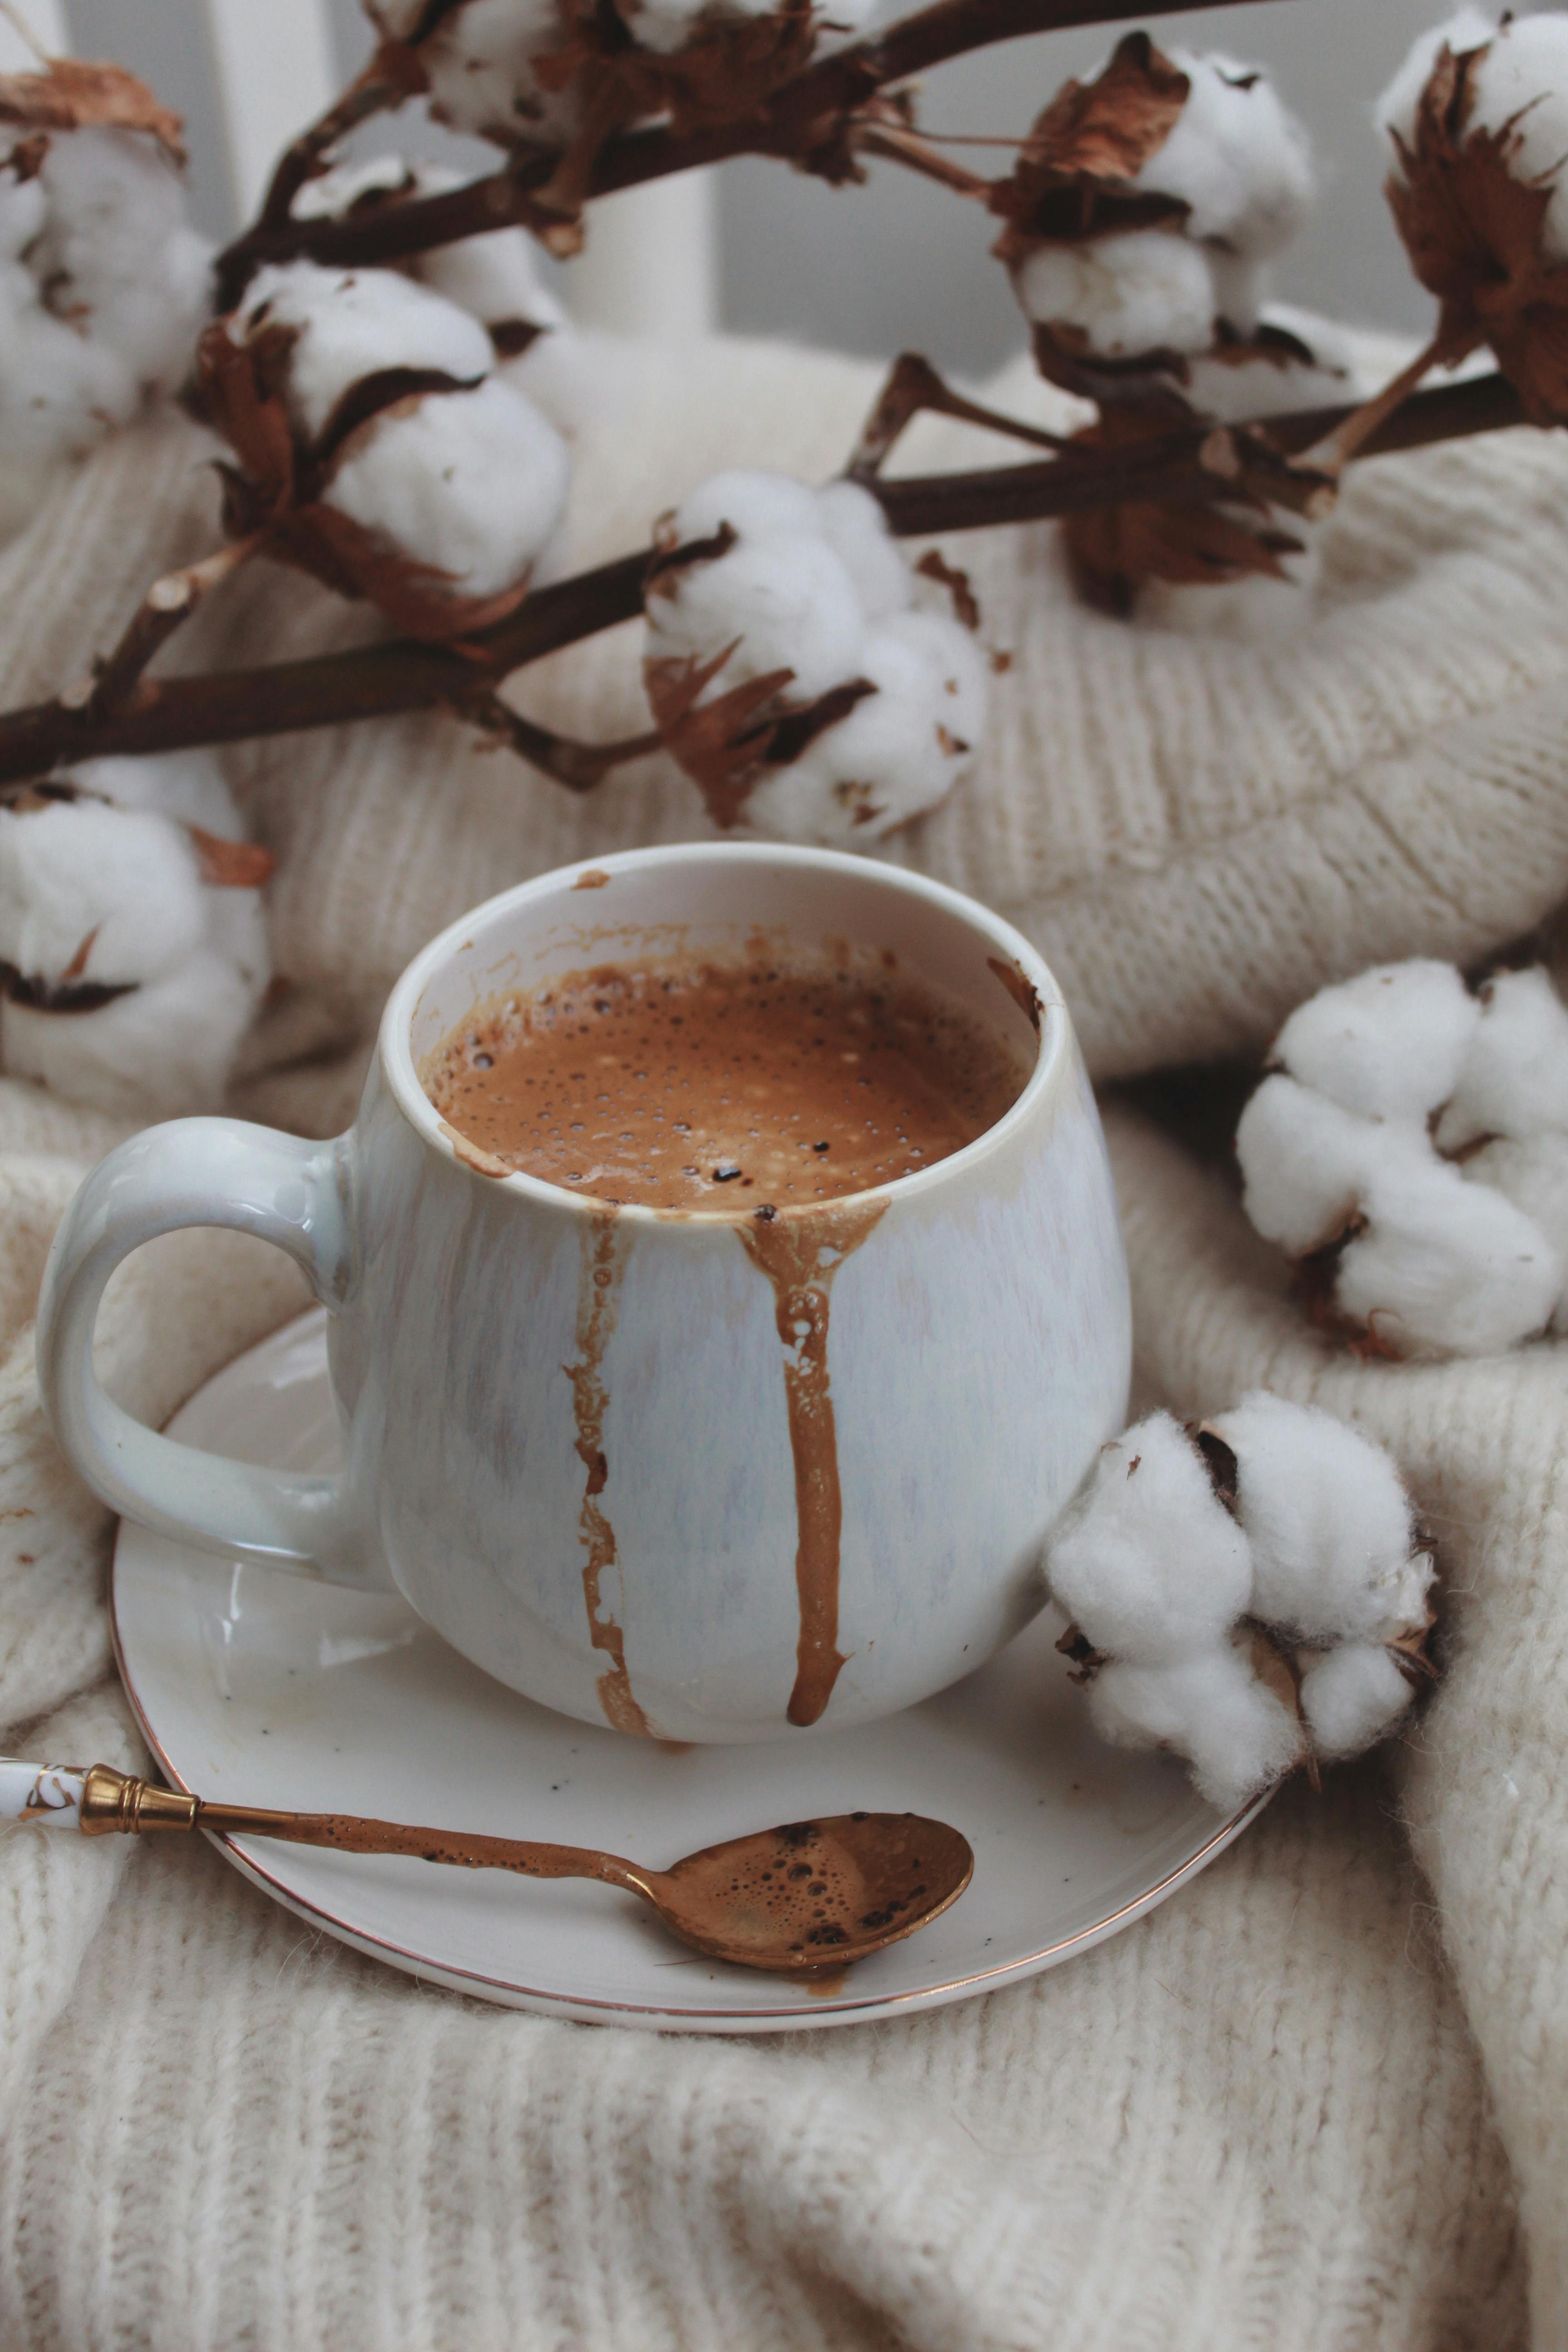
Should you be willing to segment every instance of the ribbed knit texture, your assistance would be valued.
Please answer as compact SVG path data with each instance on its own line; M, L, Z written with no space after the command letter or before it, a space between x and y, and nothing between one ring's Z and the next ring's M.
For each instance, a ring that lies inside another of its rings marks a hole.
M539 2021L428 1990L311 1935L207 1852L21 1832L0 1843L0 2343L6 2351L584 2352L1469 2352L1568 2347L1568 1364L1561 1346L1448 1370L1356 1364L1310 1334L1226 1189L1162 1136L1113 1110L1110 1126L1132 1265L1142 1384L1187 1412L1219 1407L1258 1381L1348 1415L1394 1448L1441 1542L1452 1664L1437 1699L1394 1754L1287 1790L1237 1847L1148 1921L1035 1984L901 2023L728 2046ZM1325 597L1296 640L1262 648L1120 628L1071 604L1043 530L950 543L980 588L990 639L1014 652L977 779L892 852L976 890L1026 923L1053 960L1101 1076L1261 1041L1301 992L1376 955L1469 954L1522 930L1568 893L1563 449L1525 434L1367 467L1331 535ZM385 984L432 928L495 887L586 850L706 832L691 790L658 761L576 800L434 719L236 751L229 766L281 861L273 916L290 995L268 1015L237 1097L252 1113L321 1130L342 1119ZM110 1524L58 1459L39 1415L28 1321L47 1238L83 1168L123 1130L0 1081L0 1744L28 1754L133 1759L101 1606ZM850 441L874 378L850 363L723 345L687 366L620 352L582 436L579 560L630 546L650 515L721 463L770 462L826 475ZM208 543L212 491L195 429L167 422L111 444L0 562L6 701L82 671L156 569ZM301 1303L287 1262L233 1236L160 1242L121 1272L103 1318L105 1377L149 1421ZM552 723L609 736L640 724L630 630L523 681L518 698ZM254 659L364 626L259 573L201 622L203 659ZM925 427L911 463L950 466L970 444Z

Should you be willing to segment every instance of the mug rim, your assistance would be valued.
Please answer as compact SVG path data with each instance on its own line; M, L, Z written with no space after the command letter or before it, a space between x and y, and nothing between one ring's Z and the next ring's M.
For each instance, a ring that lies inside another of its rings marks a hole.
M859 1192L780 1207L781 1217L801 1217L852 1201L913 1198L968 1171L1008 1142L1055 1084L1068 1062L1073 1032L1064 997L1047 963L1020 931L984 903L929 877L851 853L801 844L712 841L639 846L572 861L509 888L468 909L424 945L395 984L384 1007L377 1039L376 1058L395 1104L422 1141L472 1181L519 1194L553 1210L601 1217L607 1209L639 1224L732 1227L749 1213L731 1209L675 1209L641 1202L614 1203L518 1170L496 1177L476 1169L458 1150L454 1135L419 1081L410 1042L414 1013L430 977L489 919L515 905L569 893L584 872L608 875L669 863L745 864L832 872L883 886L942 909L984 934L1001 954L1013 960L1034 989L1039 1006L1039 1049L1024 1087L1001 1118L968 1144L928 1167Z

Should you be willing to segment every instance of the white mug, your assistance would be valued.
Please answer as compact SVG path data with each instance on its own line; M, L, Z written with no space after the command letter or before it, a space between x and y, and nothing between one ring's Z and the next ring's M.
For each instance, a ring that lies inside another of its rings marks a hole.
M168 1536L362 1588L395 1589L457 1650L520 1693L585 1721L677 1740L743 1741L849 1727L909 1706L977 1667L1042 1605L1042 1545L1105 1441L1124 1425L1131 1350L1128 1281L1102 1134L1065 1007L1043 961L1011 927L949 888L890 866L826 851L732 844L636 850L548 876L495 898L426 946L392 992L355 1127L323 1145L225 1118L187 1118L147 1130L112 1152L86 1181L57 1236L45 1280L37 1337L41 1391L62 1447L113 1508ZM1005 1116L964 1150L868 1194L756 1216L612 1206L521 1173L499 1173L447 1126L421 1088L417 1065L482 1002L586 966L674 951L735 957L760 936L800 950L873 950L976 1015L1030 1071ZM104 1395L91 1370L94 1318L114 1265L142 1241L184 1225L225 1225L266 1236L299 1259L330 1312L330 1367L347 1462L341 1479L262 1469L186 1449L136 1423Z

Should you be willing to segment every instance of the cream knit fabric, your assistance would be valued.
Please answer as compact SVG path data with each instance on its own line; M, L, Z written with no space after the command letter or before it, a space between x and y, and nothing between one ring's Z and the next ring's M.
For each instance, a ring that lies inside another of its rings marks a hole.
M1448 1370L1355 1365L1307 1332L1225 1188L1158 1133L1111 1112L1144 1381L1184 1412L1217 1407L1258 1381L1351 1415L1395 1450L1441 1539L1454 1658L1443 1692L1396 1754L1286 1791L1239 1846L1146 1923L1036 1983L909 2022L734 2046L553 2024L423 1989L305 1931L210 1854L22 1833L0 1843L0 2343L7 2352L247 2347L258 2352L1382 2352L1568 2347L1568 1370L1563 1347ZM1563 451L1525 434L1365 469L1331 538L1325 598L1297 642L1262 649L1120 629L1069 604L1045 531L952 545L977 577L992 640L1012 650L981 778L897 849L1026 921L1054 961L1101 1076L1261 1041L1299 993L1375 955L1475 952L1526 928L1568 893L1562 664ZM273 910L291 995L267 1017L239 1096L253 1113L322 1130L350 1115L354 1069L387 981L434 926L496 887L585 850L704 832L692 793L658 762L578 802L433 720L236 751L231 770L282 861ZM27 1322L49 1231L114 1124L0 1081L0 1741L18 1752L132 1757L100 1600L110 1528L54 1453L36 1398ZM720 463L771 461L825 474L851 437L872 378L850 364L719 345L687 370L622 352L585 427L576 547L584 561L631 544L647 517ZM82 669L155 569L205 545L212 495L195 429L165 423L107 448L1 562L6 702ZM151 1420L300 1302L285 1261L233 1237L175 1236L122 1270L104 1318L107 1376ZM554 723L607 736L638 724L632 631L526 680L519 699ZM205 621L206 659L308 645L321 616L260 577ZM914 463L963 462L947 427L926 433Z

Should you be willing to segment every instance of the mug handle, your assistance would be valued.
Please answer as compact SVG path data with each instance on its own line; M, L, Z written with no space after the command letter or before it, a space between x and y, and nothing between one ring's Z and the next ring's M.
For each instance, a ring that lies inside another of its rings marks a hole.
M111 1273L130 1252L155 1236L186 1226L222 1227L255 1234L283 1248L303 1267L319 1298L331 1309L342 1304L350 1274L351 1243L342 1141L313 1144L257 1125L224 1118L194 1117L146 1129L110 1152L84 1181L56 1234L45 1272L37 1329L37 1372L45 1409L60 1446L87 1482L114 1510L163 1535L364 1590L394 1590L384 1565L356 1534L342 1479L248 1465L174 1442L135 1421L106 1395L93 1370L93 1339L100 1304Z

